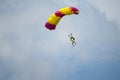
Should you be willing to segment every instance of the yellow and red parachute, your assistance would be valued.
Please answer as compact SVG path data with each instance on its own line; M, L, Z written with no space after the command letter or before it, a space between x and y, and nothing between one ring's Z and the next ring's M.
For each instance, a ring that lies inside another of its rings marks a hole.
M77 8L73 7L64 7L66 8L62 8L54 13L50 16L45 24L45 27L50 30L55 30L56 26L62 17L66 15L77 14L79 14L79 10Z

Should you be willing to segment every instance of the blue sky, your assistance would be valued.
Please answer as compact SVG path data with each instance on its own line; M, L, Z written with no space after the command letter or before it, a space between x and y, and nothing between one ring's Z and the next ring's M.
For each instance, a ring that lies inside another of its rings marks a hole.
M120 80L120 15L120 11L119 7L120 1L118 0L68 0L12 0L0 0L0 80ZM71 6L71 5L76 7L80 10L80 14L78 15L65 16L60 22L57 26L56 31L50 31L45 28L44 25L50 15L57 10L62 7ZM67 34L71 33L75 36L77 45L73 48Z

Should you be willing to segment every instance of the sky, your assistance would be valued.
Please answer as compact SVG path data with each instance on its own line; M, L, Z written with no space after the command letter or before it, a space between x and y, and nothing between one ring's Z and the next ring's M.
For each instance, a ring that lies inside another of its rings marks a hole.
M119 7L120 1L118 0L0 0L0 80L120 80L120 11ZM57 26L56 30L50 31L44 27L45 23L50 15L61 8L67 6L73 6L77 7L80 11L80 15L72 15L63 17ZM69 39L68 34L72 33L76 40L77 44L73 47Z

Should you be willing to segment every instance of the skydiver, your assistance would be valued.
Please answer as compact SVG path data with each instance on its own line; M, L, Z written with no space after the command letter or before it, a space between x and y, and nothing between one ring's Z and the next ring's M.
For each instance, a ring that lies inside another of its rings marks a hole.
M69 37L71 42L72 42L73 48L75 44L76 45L75 39L72 34L71 32L68 36Z

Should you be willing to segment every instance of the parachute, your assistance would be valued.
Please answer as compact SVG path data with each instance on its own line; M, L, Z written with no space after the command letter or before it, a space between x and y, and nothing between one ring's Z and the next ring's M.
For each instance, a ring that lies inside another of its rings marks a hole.
M66 15L79 14L79 10L77 8L73 7L64 7L66 8L62 8L58 10L50 16L45 24L45 27L50 30L55 30L57 24L58 24L62 17Z

